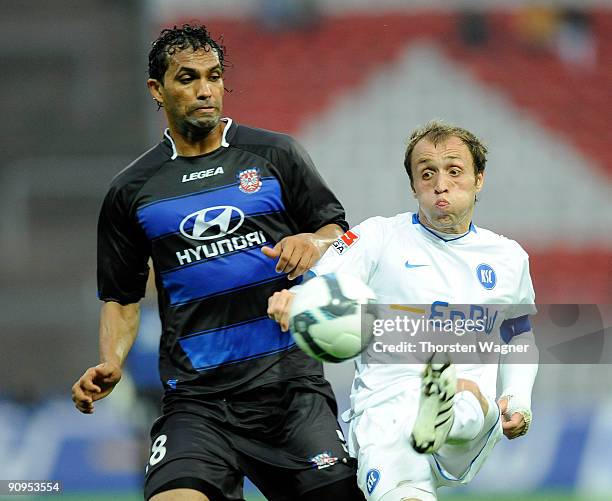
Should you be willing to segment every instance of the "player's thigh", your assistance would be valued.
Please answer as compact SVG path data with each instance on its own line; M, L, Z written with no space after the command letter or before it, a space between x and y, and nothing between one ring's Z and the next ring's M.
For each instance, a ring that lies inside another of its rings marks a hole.
M300 497L297 501L365 501L365 498L362 492L357 485L355 476L352 476L328 485L309 491Z
M369 501L396 500L413 497L420 499L413 494L418 493L428 501L435 498L435 484L430 464L426 456L417 453L411 448L406 430L411 430L415 419L414 408L405 398L396 398L389 402L367 409L351 422L351 437L358 461L357 483Z
M329 466L323 468L309 467L306 463L300 467L286 468L265 464L250 458L240 465L242 469L250 479L259 489L268 501L357 501L365 499L356 483L356 468L353 461L329 463ZM330 455L326 458L333 460L338 459Z
M154 423L151 432L151 444L150 455L145 475L145 498L150 499L154 496L164 493L164 499L172 499L173 491L183 489L194 495L200 493L208 497L211 501L224 500L242 500L243 476L237 465L237 459L222 431L215 423L200 415L188 412L175 412L163 416Z
M276 501L287 500L293 501L301 499L308 492L347 480L343 485L356 486L355 476L356 470L355 461L350 458L345 440L338 424L332 403L322 394L308 390L295 394L289 408L285 410L287 418L282 433L282 439L273 444L267 444L260 454L241 455L240 468L258 487L267 499ZM253 458L259 456L259 461Z
M181 489L174 489L157 494L150 498L150 501L211 501L208 497L201 492L191 489L179 488Z
M408 484L403 484L388 492L381 498L381 501L437 501L437 495L431 492L425 491Z
M444 444L434 455L428 456L438 485L453 486L470 482L484 464L487 458L491 453L495 445L501 438L503 433L499 409L494 399L490 397L486 397L489 409L481 431L474 440L461 444Z

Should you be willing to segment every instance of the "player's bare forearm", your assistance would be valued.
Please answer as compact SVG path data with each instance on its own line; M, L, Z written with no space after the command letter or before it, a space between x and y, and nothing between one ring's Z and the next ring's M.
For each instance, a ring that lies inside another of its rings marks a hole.
M272 259L278 259L276 266L276 271L280 273L287 273L290 280L293 280L307 271L312 267L325 252L332 242L340 236L343 232L342 228L335 224L329 224L322 227L313 233L302 233L286 237L279 241L273 248L267 247L262 247L262 252L268 257Z
M100 358L100 363L110 363L121 369L124 363L137 335L140 315L140 308L138 303L124 305L114 302L108 302L104 303L101 309L99 342Z
M313 234L321 251L320 254L322 256L330 245L344 233L344 231L341 227L336 224L329 224L322 227Z
M103 398L110 394L121 378L123 364L136 337L139 320L139 304L122 305L114 302L108 302L103 305L101 310L99 339L100 345L100 364L89 368L85 372L72 387L72 399L80 412L91 415L94 411L94 402Z

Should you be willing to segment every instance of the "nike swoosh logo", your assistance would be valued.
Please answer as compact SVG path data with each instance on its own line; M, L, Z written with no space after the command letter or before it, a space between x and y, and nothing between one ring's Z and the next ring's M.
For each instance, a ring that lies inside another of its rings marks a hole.
M423 267L429 265L423 264L410 264L409 261L406 261L405 263L405 267L409 269Z

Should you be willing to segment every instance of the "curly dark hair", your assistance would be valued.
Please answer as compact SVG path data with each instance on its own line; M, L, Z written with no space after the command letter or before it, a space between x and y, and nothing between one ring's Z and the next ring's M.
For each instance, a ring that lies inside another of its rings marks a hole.
M225 70L225 47L218 41L212 38L205 25L201 25L183 24L182 26L176 26L162 30L158 38L152 43L152 47L149 53L148 73L150 78L163 82L163 78L169 64L168 57L179 51L189 48L196 50L202 48L205 50L214 50L218 55L221 68Z

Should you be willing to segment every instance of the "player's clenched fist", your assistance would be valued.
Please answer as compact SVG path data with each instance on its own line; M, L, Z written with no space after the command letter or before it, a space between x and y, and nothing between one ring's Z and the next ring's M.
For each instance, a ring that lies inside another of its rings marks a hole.
M72 398L77 409L83 413L90 414L94 413L94 402L105 397L110 393L121 378L122 372L120 368L110 363L103 363L93 367L89 368L72 387Z
M498 404L502 418L502 426L504 435L509 439L513 439L524 435L527 431L528 426L522 413L518 412L514 412L511 416L507 416L508 408L508 397L502 397L498 402Z
M279 323L282 331L285 332L289 329L289 315L291 304L295 295L287 290L285 288L284 290L275 292L268 300L268 306L267 313L269 317Z

